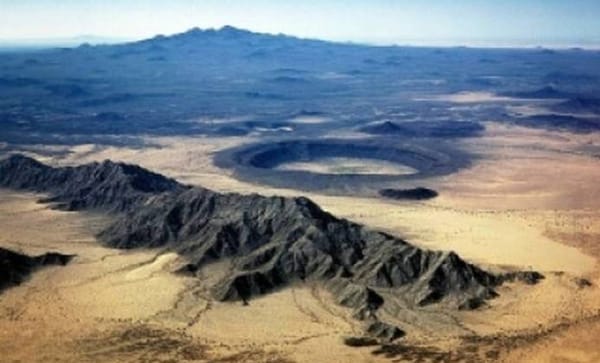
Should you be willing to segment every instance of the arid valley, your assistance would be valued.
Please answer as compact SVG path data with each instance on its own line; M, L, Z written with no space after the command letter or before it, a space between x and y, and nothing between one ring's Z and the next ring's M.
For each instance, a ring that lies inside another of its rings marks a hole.
M0 261L0 323L0 361L12 362L600 362L600 101L595 97L600 86L598 51L375 47L341 44L254 33L229 27L218 30L194 30L173 36L116 45L85 46L41 52L0 53L0 121L0 252ZM50 252L62 259L34 258ZM319 63L323 54L334 55Z

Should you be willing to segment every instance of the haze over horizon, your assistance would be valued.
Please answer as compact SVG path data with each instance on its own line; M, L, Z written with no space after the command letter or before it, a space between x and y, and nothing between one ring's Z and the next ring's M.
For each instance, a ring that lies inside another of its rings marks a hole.
M291 1L274 2L265 0L246 2L239 0L218 1L214 0L195 1L177 0L168 2L131 0L107 3L95 0L65 0L58 5L50 0L2 0L0 40L13 43L79 37L83 34L91 34L101 40L137 40L160 34L171 35L194 27L205 28L218 28L228 25L253 31L338 41L346 41L370 44L500 46L539 46L562 47L578 46L596 48L600 47L600 23L596 21L600 11L600 3L592 0L563 1L559 0L538 0L491 2L479 0L450 1L440 0L421 2L378 0L368 2L305 1L299 4Z

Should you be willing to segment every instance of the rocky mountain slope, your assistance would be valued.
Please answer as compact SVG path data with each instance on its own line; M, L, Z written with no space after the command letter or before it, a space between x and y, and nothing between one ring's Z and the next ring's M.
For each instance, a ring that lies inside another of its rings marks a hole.
M162 193L182 190L186 188L175 181L133 165L112 162L107 160L102 163L93 163L77 167L53 168L43 164L31 158L20 155L14 155L0 163L0 185L14 189L23 189L51 194L44 202L55 202L58 209L77 210L93 208L123 210L130 209L150 196Z
M69 168L51 168L24 156L13 156L0 162L0 186L50 193L49 200L72 210L89 209L119 211L119 217L97 236L103 243L116 248L160 247L175 251L191 262L183 270L192 274L201 267L216 261L230 261L230 272L212 287L213 297L223 301L248 300L255 296L271 292L297 281L307 280L320 282L332 292L339 303L354 309L355 317L366 321L366 330L387 340L402 336L400 329L377 320L377 310L391 297L411 309L433 304L449 308L472 309L484 304L485 300L496 296L495 288L506 280L518 278L534 283L542 276L536 273L518 273L495 275L466 262L454 253L420 249L400 239L333 216L307 198L266 197L258 195L222 194L198 187L186 187L174 181L136 166L107 161Z
M32 257L24 254L19 253L0 247L0 292L10 287L18 285L25 281L29 275L37 269L45 266L56 265L64 266L71 260L73 256L65 255L52 252L37 256Z

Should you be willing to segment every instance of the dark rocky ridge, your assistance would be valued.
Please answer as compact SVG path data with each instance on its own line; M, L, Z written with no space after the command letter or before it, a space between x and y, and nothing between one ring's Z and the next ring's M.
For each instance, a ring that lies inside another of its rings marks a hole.
M454 253L419 249L400 239L336 217L324 211L307 198L264 197L259 195L221 194L202 188L181 186L174 181L135 166L109 162L91 164L70 168L52 168L22 156L14 156L0 163L0 186L47 192L53 195L52 200L76 210L94 208L118 210L123 214L98 235L107 246L119 248L162 247L186 256L190 263L186 270L192 272L214 261L227 260L231 262L231 272L212 287L214 298L224 301L247 300L285 286L295 281L318 281L328 288L340 304L354 309L356 318L364 320L366 329L379 337L390 340L403 335L399 329L378 320L376 311L387 302L378 290L385 290L385 295L400 299L408 309L433 304L454 308L475 308L496 295L495 288L508 279L522 279L533 283L543 276L524 273L495 275L466 262ZM115 175L112 179L100 176Z
M395 189L389 188L380 190L378 195L388 198L402 200L425 200L434 198L438 196L438 193L434 190L422 187L416 187L418 188L406 189Z
M560 112L579 113L591 113L600 114L600 98L595 98L579 96L580 97L574 97L569 99L554 106L552 110Z
M482 125L476 122L466 121L429 121L425 122L417 121L412 121L397 123L388 121L382 122L361 127L358 131L374 135L401 135L411 137L453 138L470 137L476 136L482 133L485 129Z
M0 247L0 292L10 287L19 285L27 279L29 275L36 270L45 266L56 265L65 266L74 256L51 252L41 255L32 257Z
M76 167L52 168L31 158L20 155L14 155L0 163L0 185L5 187L51 194L44 202L55 202L58 209L74 210L91 209L113 209L119 211L130 209L136 204L145 200L150 196L166 192L182 190L186 188L175 181L158 174L150 172L138 166L112 162L107 160L101 163L93 163Z
M571 97L574 94L567 92L565 92L554 87L550 85L539 89L527 91L522 91L506 92L499 94L502 96L519 98L528 99L559 99Z
M519 125L530 127L544 127L551 130L558 130L569 131L577 133L583 133L592 132L600 130L600 118L587 118L569 115L557 114L540 114L530 116L513 118L513 122Z

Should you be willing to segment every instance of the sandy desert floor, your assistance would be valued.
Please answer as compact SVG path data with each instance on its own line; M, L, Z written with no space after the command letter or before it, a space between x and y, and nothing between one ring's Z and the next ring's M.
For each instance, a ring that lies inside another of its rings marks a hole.
M25 284L8 290L0 296L0 352L4 362L94 361L101 362L147 361L254 362L323 361L382 361L372 356L368 349L351 349L342 344L342 336L359 334L360 329L350 316L350 312L337 306L325 291L316 286L305 285L293 287L255 300L248 305L214 302L208 295L207 287L222 266L209 265L205 280L173 274L184 262L175 254L158 251L120 251L99 246L93 235L104 222L103 218L92 215L52 210L36 202L39 196L1 190L0 195L0 245L30 254L38 254L49 250L78 255L67 267L46 268L38 272Z
M344 336L359 334L360 328L319 286L300 285L251 301L250 306L216 303L209 298L203 282L171 273L182 262L179 257L157 251L120 251L100 247L92 235L104 221L98 216L49 210L46 206L35 203L36 196L6 191L0 192L0 245L34 254L51 249L79 255L71 265L48 269L35 274L29 282L0 295L0 355L11 361L52 360L125 361L282 361L372 362L383 361L421 361L599 362L600 304L600 181L599 159L594 152L600 149L600 136L538 131L489 123L484 137L463 140L461 145L479 155L473 167L450 176L423 181L440 192L440 197L426 202L399 202L375 198L360 198L307 194L325 209L335 214L398 235L417 245L434 249L453 250L468 260L493 269L534 269L547 277L535 287L509 283L499 289L500 295L481 311L445 313L433 309L392 317L409 335L397 345L384 348L373 347L351 348L341 343ZM251 142L252 138L152 138L161 147L134 149L90 145L71 148L66 156L41 159L56 165L76 164L108 158L136 163L184 182L227 192L298 195L297 191L266 187L238 181L227 171L214 167L211 156L220 149ZM226 266L215 265L203 273L208 280Z

